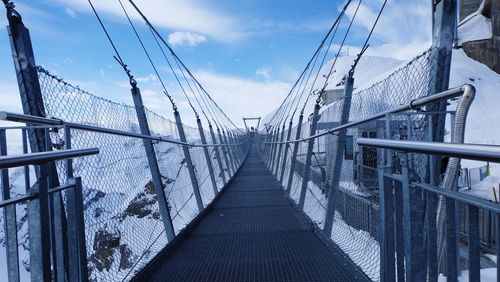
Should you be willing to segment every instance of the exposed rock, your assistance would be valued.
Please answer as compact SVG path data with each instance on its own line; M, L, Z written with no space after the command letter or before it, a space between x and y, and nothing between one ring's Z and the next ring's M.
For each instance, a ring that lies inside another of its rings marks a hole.
M117 232L113 233L106 229L107 225L102 228L95 234L93 248L94 252L90 258L90 262L94 265L97 270L101 271L105 270L109 271L114 262L114 249L118 247L120 244L121 233Z
M120 264L119 269L122 270L130 268L134 266L134 264L131 258L132 258L133 254L132 250L125 244L121 244L123 245L120 245Z
M117 216L122 222L126 217L133 216L139 218L143 218L148 216L152 217L153 211L155 208L154 206L157 202L154 187L152 181L149 181L145 186L144 191L136 195L126 208L125 211L118 216Z

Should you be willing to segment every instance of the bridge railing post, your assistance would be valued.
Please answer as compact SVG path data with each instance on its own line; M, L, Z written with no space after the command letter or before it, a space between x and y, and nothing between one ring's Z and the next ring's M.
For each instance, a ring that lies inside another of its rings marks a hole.
M293 149L291 159L290 170L288 178L287 186L286 191L289 195L291 192L291 188L292 186L294 173L296 165L299 142L294 142L293 145ZM301 137L301 133L303 118L303 113L301 113L299 117L298 123L297 126L295 140L297 140Z
M277 143L273 143L272 146L271 161L269 166L269 170L272 174L273 173L275 164L277 161L277 155L278 145ZM275 127L277 127L273 141L274 142L278 142L279 140L280 132L280 128L279 124Z
M405 276L408 281L421 281L426 279L427 273L425 253L423 246L423 236L422 232L424 223L422 219L424 215L423 206L419 200L422 198L422 193L410 187L410 178L408 157L406 153L400 157L401 161L401 176L402 182L400 188L402 189L403 231L403 239L405 262L404 266L405 272ZM398 276L403 276L399 274L400 267L398 270ZM430 224L435 226L435 222Z
M232 169L232 174L233 176L236 172L236 166L234 162L234 155L232 151L232 142L228 139L226 131L227 131L227 127L226 129L222 129L222 135L224 139L226 145L227 156L228 154L229 163Z
M188 146L186 145L181 145L183 149L184 154L188 171L193 189L193 191L198 208L199 212L203 211L204 207L200 191L199 186L194 169L194 165L192 161ZM174 115L179 135L180 141L186 143L187 141L184 130L180 115L176 107L174 110Z
M174 240L175 234L166 196L165 197L164 187L154 147L152 141L148 139L143 139L143 142L148 163L159 207L159 212L162 219L168 241ZM131 91L141 133L145 135L151 135L142 99L140 90L137 86L135 81L131 78Z
M335 155L334 163L332 173L332 178L330 187L330 191L327 191L328 199L327 210L325 216L325 222L323 230L330 239L332 230L336 206L335 208L335 194L339 187L342 169L342 164L344 156L344 148L346 143L347 129L343 129L338 132L336 146L334 151ZM344 96L340 121L340 126L348 123L349 119L354 80L351 71L346 79L346 83L344 89Z
M218 195L218 189L214 174L213 166L209 152L207 147L203 147L203 149L206 161L210 179L214 191L214 195ZM201 118L197 118L197 123L201 141L202 144L205 145L207 144L205 136L205 133L203 129L202 123L200 119Z
M385 164L379 162L378 173L379 195L379 207L380 211L379 228L380 260L380 275L381 281L395 281L395 254L394 213L394 196L393 192L394 186L393 180L387 176L393 173L393 150L384 149L385 157ZM391 116L387 114L386 119L386 130L390 130Z
M220 177L222 178L224 186L227 182L226 178L226 175L220 154L220 150L222 150L223 149L219 146L216 146L212 149L214 149L215 155L219 168ZM209 125L209 129L212 141L212 144L216 145L218 144L215 135L212 124L210 122Z
M71 185L72 188L67 189L65 194L67 206L68 226L67 238L69 243L68 248L68 281L88 281L88 276L86 244L83 208L83 196L82 191L81 178L74 178L72 177L67 179L67 185Z
M271 153L273 146L273 144L264 144L263 147L263 152L265 155L265 164L268 168L269 167L271 159ZM273 142L274 140L274 136L273 131L275 130L271 130L267 132L267 135L265 135L265 142Z
M281 158L281 154L283 146L283 143L280 143L278 148L278 152L276 157L277 159L275 163L274 173L276 176L277 179L279 175L280 174L278 174L280 166L280 163L283 163L283 160L279 158ZM281 131L281 135L279 141L282 142L284 141L285 128L285 123L284 121Z
M237 142L235 138L234 133L230 130L228 128L228 136L231 143L231 146L230 146L232 153L233 158L235 167L235 171L238 169L240 161L239 156L238 150L236 146L237 146Z
M285 185L283 183L284 174L286 167L287 159L288 155L289 143L285 143L287 144L284 144L283 163L281 167L281 171L279 175L279 182L281 185ZM293 118L291 118L289 124L286 141L290 141L292 131L293 123Z
M40 193L40 198L28 202L28 225L30 240L30 260L32 280L50 278L50 255L51 251L50 240L50 234L46 234L51 226L51 222L59 222L58 231L59 240L55 242L59 247L52 250L55 261L60 266L54 265L55 274L63 275L66 270L60 261L68 244L62 235L66 230L66 218L63 214L64 204L60 193L56 193L60 197L49 202L48 187L59 187L59 179L54 161L35 169L38 181L31 187L27 187L28 193ZM45 108L29 31L25 26L20 15L14 8L12 3L6 4L7 12L9 37L19 90L24 114L42 117L46 116ZM28 128L26 131L32 153L51 150L50 138L47 130L36 128ZM51 202L58 211L51 213ZM60 217L50 219L51 214Z
M14 204L3 208L3 212L4 224L3 223L5 241L7 264L7 273L9 281L20 281L19 265L18 240L17 231L16 208ZM10 199L10 186L8 169L2 169L0 177L1 177L2 199L6 200ZM7 156L7 146L6 129L0 129L0 156Z
M308 183L310 175L310 170L315 138L308 140L308 146L305 165L304 166L304 170L301 189L300 192L299 204L298 205L301 211L304 207ZM317 127L319 110L321 106L317 103L316 103L313 114L311 124L310 132L310 136L315 135Z
M88 266L86 245L85 224L84 216L83 197L81 178L75 178L73 174L73 159L68 159L65 161L66 165L66 173L68 184L73 186L73 188L66 190L65 196L66 196L68 224L67 240L71 243L68 246L68 270L69 281L88 281ZM71 149L71 130L69 126L65 124L64 129L64 137L65 149Z
M231 166L229 161L227 144L224 140L221 133L219 126L217 126L217 132L220 143L222 146L221 145L222 152L224 159L226 167L226 170L228 174L228 177L231 178L233 174Z
M49 164L42 164L37 167L37 182L26 192L29 193L38 194L38 198L28 201L27 207L28 223L30 265L31 281L51 281L51 266L50 231L49 196L48 192L49 186L48 178L50 162Z
M268 139L271 144L268 144L267 157L266 155L267 159L266 164L269 169L271 164L272 160L272 157L273 153L274 145L275 144L271 143L275 141L276 134L275 136L275 130L273 129L269 132L268 137Z

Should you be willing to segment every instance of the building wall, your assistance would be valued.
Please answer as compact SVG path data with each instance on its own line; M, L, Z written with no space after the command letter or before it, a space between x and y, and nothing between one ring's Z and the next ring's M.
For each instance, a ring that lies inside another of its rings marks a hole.
M463 49L468 56L486 65L491 69L500 74L500 0L486 0L482 14L487 17L491 18L492 22L492 38L488 39L466 42L462 44ZM460 0L460 21L477 10L483 0Z
M482 1L483 0L459 0L460 4L459 13L459 21L461 21L467 17L467 16L476 11L479 7Z

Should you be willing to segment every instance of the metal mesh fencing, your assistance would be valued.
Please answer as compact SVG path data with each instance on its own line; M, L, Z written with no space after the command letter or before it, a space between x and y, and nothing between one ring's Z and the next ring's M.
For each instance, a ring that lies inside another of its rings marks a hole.
M344 147L338 146L338 133L324 135L314 140L309 177L306 188L304 211L322 229L329 200L334 200L335 213L331 240L332 239L371 280L380 281L380 253L378 239L379 210L378 205L378 178L377 165L385 158L375 149L358 147L356 142L357 138L386 138L404 140L424 140L429 137L428 128L429 116L412 111L407 113L392 116L386 131L386 119L375 120L351 127L346 130L346 138ZM381 81L377 82L368 88L356 91L352 94L349 121L360 120L410 102L417 98L429 95L432 75L431 61L436 54L435 50L428 50L397 70ZM290 171L290 159L285 161L285 175L293 174L290 196L297 204L299 201L305 166L308 142L300 142L294 171ZM316 134L323 132L340 125L343 103L341 99L321 109ZM412 155L410 161L416 178L426 178L424 164L428 161L425 155ZM301 138L310 136L311 117L304 116L306 122L302 125ZM261 154L271 160L272 144L261 144ZM337 187L331 187L335 169L341 169ZM339 168L335 168L335 160L339 153L342 160ZM293 143L289 143L289 159L292 155ZM395 173L399 169L395 166ZM285 180L284 187L288 184Z
M99 147L100 151L99 155L74 160L74 175L82 178L84 200L85 226L90 277L92 281L128 280L168 244L160 213L142 139L76 129L71 129L71 148ZM57 118L70 122L136 133L140 131L134 107L116 103L88 93L52 75L39 66L38 72L47 117ZM154 147L176 235L199 213L184 154L181 145L164 142L155 142ZM195 147L189 149L203 202L206 207L215 196L209 176L203 148ZM175 123L146 109L146 114L152 135L167 139L179 141L179 133ZM183 125L188 143L202 144L198 129ZM54 149L62 149L64 145L64 130L53 130L51 137ZM221 171L214 158L214 147L209 152L215 172L217 184L222 188ZM64 176L65 163L59 163L58 168L61 180ZM209 133L205 131L205 137L210 140Z
M7 254L8 245L13 238L7 238L6 234L8 225L13 224L9 227L18 231L16 235L17 239L14 244L18 246L17 251L17 262L19 269L20 281L29 281L31 274L25 269L30 267L30 258L29 247L30 243L28 231L28 217L27 212L28 206L26 202L21 202L9 206L0 208L0 281L9 281L8 272L9 258ZM35 178L35 172L34 167L16 167L8 169L8 179L6 183L2 178L0 184L0 202L6 200L4 193L11 199L24 196ZM7 127L0 127L0 130L5 130L7 155L23 154L23 146L27 140L23 138L22 132L26 129L14 129ZM7 210L13 206L15 207L15 222L6 220ZM8 187L3 185L8 183ZM5 140L0 140L1 143Z

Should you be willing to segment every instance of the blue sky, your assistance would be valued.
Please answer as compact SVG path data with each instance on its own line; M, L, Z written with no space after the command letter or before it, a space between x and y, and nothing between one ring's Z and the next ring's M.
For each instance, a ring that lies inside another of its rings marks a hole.
M343 5L344 1L320 0L314 1L266 0L207 0L203 1L177 0L135 0L137 4L156 26L215 99L234 121L241 125L241 117L263 115L269 112L279 104L327 31ZM97 95L116 101L131 104L126 76L112 57L112 50L89 7L87 0L59 0L35 1L19 0L14 2L31 32L37 63L57 75ZM430 2L425 0L390 0L374 35L367 55L391 56L406 60L430 46ZM163 96L151 69L119 7L118 0L93 1L125 60L139 80L146 106L168 117L172 117L169 103ZM20 111L16 84L7 33L5 28L0 38L0 99L4 102L2 108ZM382 0L364 0L345 49L344 54L354 55L368 31L381 4ZM135 12L130 9L131 14L160 68L165 69L166 65L155 48L146 28ZM180 105L186 120L190 123L190 113L180 93L172 89L174 98ZM346 26L353 10L348 10L342 26ZM1 12L0 20L4 25L8 22Z

